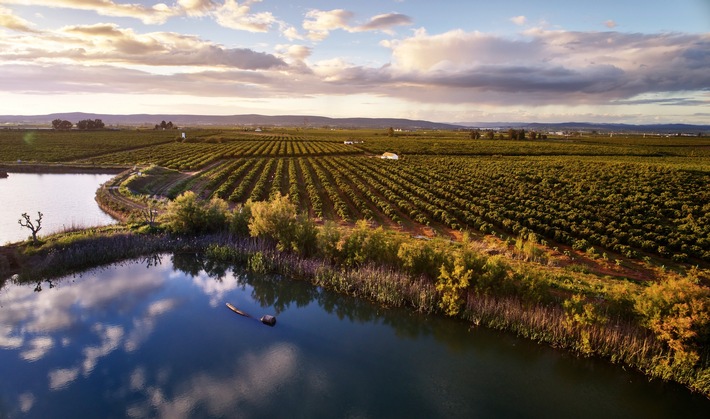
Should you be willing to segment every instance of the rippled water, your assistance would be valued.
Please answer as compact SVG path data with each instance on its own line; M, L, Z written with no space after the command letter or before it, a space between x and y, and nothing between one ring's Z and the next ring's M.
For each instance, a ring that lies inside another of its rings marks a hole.
M704 417L710 409L710 401L675 385L647 381L643 376L597 360L583 359L504 334L482 329L469 329L469 324L438 317L426 317L403 310L386 310L362 301L321 290L304 283L273 276L254 276L206 263L191 255L165 256L103 268L55 281L23 285L6 284L0 291L0 417L275 417L329 418L344 417L546 417ZM278 324L269 328L253 318L241 317L225 307L227 301L254 316L276 314Z
M48 174L10 173L8 178L0 179L0 245L27 239L31 235L31 231L18 225L22 213L28 213L34 223L38 210L43 213L41 236L73 227L87 227L111 224L115 222L112 218L100 210L94 199L96 191L101 184L111 179L115 175L99 174Z

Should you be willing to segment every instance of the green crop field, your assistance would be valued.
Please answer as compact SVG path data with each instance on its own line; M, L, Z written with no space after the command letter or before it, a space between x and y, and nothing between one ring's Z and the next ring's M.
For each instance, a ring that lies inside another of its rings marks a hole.
M385 131L363 130L282 130L259 134L233 130L191 130L184 141L175 131L36 132L0 130L0 159L5 162L22 161L69 162L79 164L155 165L195 173L172 187L172 196L190 188L205 197L218 197L234 204L268 199L278 193L286 195L302 210L314 217L348 223L364 218L383 225L414 229L425 227L441 232L465 230L511 237L535 235L550 246L568 246L594 255L608 252L628 258L659 258L681 263L706 264L710 261L710 139L698 137L586 136L521 141L472 139L466 131L400 133L390 138ZM401 155L397 161L378 159L379 154L388 151Z
M121 150L136 149L174 141L177 135L175 131L103 131L91 132L71 131L31 130L0 130L0 162L14 162L18 160L26 162L68 162Z

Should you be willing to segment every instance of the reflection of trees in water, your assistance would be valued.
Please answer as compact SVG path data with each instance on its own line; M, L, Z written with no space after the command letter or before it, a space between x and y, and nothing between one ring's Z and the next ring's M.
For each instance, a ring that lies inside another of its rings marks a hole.
M66 277L80 278L86 274L107 271L118 267L127 266L133 263L133 260L127 260L113 263L102 266L94 267L72 275L71 276L55 278L43 278L38 280L30 278L17 278L19 279L15 282L19 284L28 283L32 283L36 282L34 292L42 292L44 282L49 289L56 288ZM139 259L147 268L156 267L162 264L162 254L154 254L152 255L143 257ZM0 289L2 289L5 283L5 279L0 282Z
M293 304L297 307L303 307L317 299L319 292L317 288L309 284L304 282L287 279L280 275L261 275L244 272L244 275L239 275L240 281L252 287L251 297L263 307L272 306L277 314L283 312Z
M173 265L173 269L194 277L199 275L203 271L211 278L221 282L226 277L227 271L231 268L230 264L209 259L201 253L193 252L176 252L171 255L171 261Z
M198 276L201 272L218 281L223 281L229 268L234 269L235 279L243 286L249 285L252 289L251 297L262 307L272 307L277 315L292 306L303 307L314 301L329 314L335 314L338 318L360 323L373 322L391 326L398 336L414 339L424 335L441 335L447 332L433 327L431 322L423 321L422 315L403 309L387 309L368 301L322 289L307 282L286 278L282 275L266 274L256 274L249 272L243 267L233 267L227 264L211 260L200 253L176 253L171 256L174 269L181 271L187 275Z

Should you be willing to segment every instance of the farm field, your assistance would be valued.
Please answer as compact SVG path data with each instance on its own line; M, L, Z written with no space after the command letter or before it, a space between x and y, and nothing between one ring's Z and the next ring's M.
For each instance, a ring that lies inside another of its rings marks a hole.
M710 139L690 137L592 136L529 141L471 140L468 132L403 133L391 138L384 132L361 130L282 130L257 135L236 130L187 130L187 140L181 140L175 131L125 131L71 133L0 131L1 159L10 163L20 156L25 160L97 165L155 165L190 173L178 182L155 187L174 196L191 189L205 198L220 198L234 204L268 199L277 194L288 195L290 200L313 218L350 224L362 218L381 225L421 233L455 236L457 231L491 234L504 238L532 237L551 248L560 246L587 253L590 257L645 259L651 258L705 266L710 262ZM384 160L376 157L385 150L400 154L400 160Z
M288 275L301 271L317 285L388 304L406 305L425 312L435 311L588 354L595 354L632 366L653 377L671 378L707 395L707 288L710 263L710 172L709 139L698 137L643 138L567 137L533 141L471 140L469 131L389 134L385 132L286 129L263 133L217 130L186 130L186 139L174 132L136 131L77 133L77 143L92 144L83 154L72 142L72 133L37 133L22 164L3 156L0 169L11 173L26 168L65 170L108 168L122 172L98 189L96 199L101 208L125 221L114 239L86 229L49 238L39 249L27 241L26 267L41 266L43 247L50 254L76 239L65 261L45 269L69 269L73 266L91 266L112 253L120 258L144 246L184 246L217 266L230 261L264 272L268 269ZM13 131L0 136L5 143L19 145L29 132ZM11 247L5 250L6 267L19 258ZM398 160L381 159L380 152L397 152ZM365 275L352 281L342 275ZM280 265L283 256L296 261Z

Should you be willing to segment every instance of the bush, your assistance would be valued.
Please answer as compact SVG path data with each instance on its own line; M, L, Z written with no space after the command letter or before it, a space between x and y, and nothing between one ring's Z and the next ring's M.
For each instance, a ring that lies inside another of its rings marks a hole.
M255 202L250 204L251 220L247 226L252 237L265 237L275 241L279 251L293 251L306 256L314 253L317 247L317 233L314 223L304 214L298 216L296 207L288 198L277 193L270 201Z
M373 230L365 220L360 220L350 234L341 243L340 249L344 262L348 266L360 266L368 262L394 265L397 261L397 255L401 239L395 235L387 233L381 226Z
M194 192L189 191L180 195L173 201L168 204L167 209L161 218L165 228L172 233L181 234L197 234L218 232L227 228L228 212L228 206L226 202L220 199L214 199L210 201L206 201L200 200Z
M332 221L326 221L323 227L318 230L317 237L317 246L319 255L331 261L337 261L340 257L340 253L338 248L341 237L341 233L336 224Z
M667 344L671 351L673 364L683 368L691 368L699 359L698 348L706 343L710 337L710 290L697 282L693 271L687 277L669 277L662 281L651 285L637 297L634 307L641 319L642 324L653 332L659 340Z
M469 287L471 279L473 276L473 271L467 268L466 264L460 254L455 258L452 269L443 264L440 269L440 274L436 284L436 288L441 294L441 298L439 305L447 315L454 316L459 314L465 301L464 297L466 289Z
M399 247L397 255L401 264L406 270L415 275L425 275L432 279L436 278L445 259L445 253L436 247L434 243L428 241L416 240L411 240L402 243Z
M232 211L229 229L232 234L244 237L249 236L250 233L249 226L252 216L251 208L252 202L248 201L243 205L239 205Z

